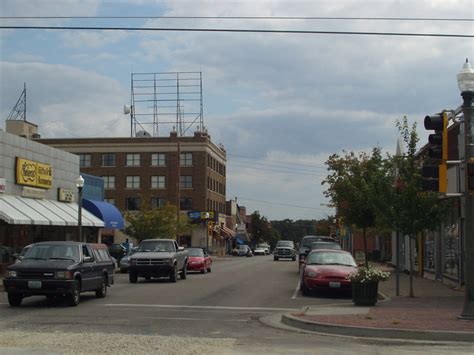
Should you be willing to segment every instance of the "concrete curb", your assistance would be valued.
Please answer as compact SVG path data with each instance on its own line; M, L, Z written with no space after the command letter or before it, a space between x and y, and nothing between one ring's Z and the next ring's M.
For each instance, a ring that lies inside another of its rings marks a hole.
M336 335L342 335L355 337L372 338L400 339L405 340L414 340L454 342L465 342L474 343L474 333L470 332L444 331L407 330L403 329L387 328L381 328L359 327L343 325L337 325L301 319L289 313L286 313L281 316L281 323L292 327L315 332Z

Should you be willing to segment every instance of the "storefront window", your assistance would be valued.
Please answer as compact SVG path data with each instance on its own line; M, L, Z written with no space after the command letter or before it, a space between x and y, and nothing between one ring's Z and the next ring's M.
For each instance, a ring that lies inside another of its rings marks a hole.
M444 229L443 242L443 273L447 275L451 276L457 279L459 276L459 231L458 224L456 223L448 226Z
M435 271L435 238L435 233L433 232L428 232L425 237L425 247L424 264L424 268L427 270Z

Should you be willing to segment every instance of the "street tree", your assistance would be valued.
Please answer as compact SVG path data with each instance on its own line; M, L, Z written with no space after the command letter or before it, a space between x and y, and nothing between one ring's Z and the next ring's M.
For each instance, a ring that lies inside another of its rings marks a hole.
M175 239L176 235L187 233L191 230L191 226L188 217L185 215L180 214L178 219L177 214L176 205L168 204L162 207L152 208L144 203L139 211L128 211L125 216L127 223L125 231L129 236L135 238L138 242L144 239L165 238Z
M365 266L368 267L367 238L367 229L375 226L376 222L376 213L374 205L371 200L371 193L373 190L374 181L384 166L380 148L375 148L369 153L361 152L357 154L353 152L346 152L341 156L337 154L331 155L326 163L329 174L321 183L329 186L324 193L330 200L331 204L336 205L338 215L343 218L346 223L350 224L362 229L363 233L364 250L365 258Z
M410 127L405 116L401 121L397 121L397 128L406 147L406 153L402 156L389 156L385 161L385 168L377 171L370 196L376 210L379 223L388 226L402 235L410 236L409 254L410 260L410 297L414 297L413 286L413 255L412 244L416 240L416 236L426 230L433 230L440 226L448 205L442 200L437 192L422 192L421 160L417 153L418 136L416 130L416 122Z
M272 228L270 223L266 217L260 215L259 211L255 211L251 216L251 229L252 233L251 240L251 244L255 246L259 243L263 242L268 241L273 238L272 232Z

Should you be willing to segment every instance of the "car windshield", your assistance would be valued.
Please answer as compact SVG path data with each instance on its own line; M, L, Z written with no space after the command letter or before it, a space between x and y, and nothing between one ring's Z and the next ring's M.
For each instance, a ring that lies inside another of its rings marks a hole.
M198 257L204 257L204 253L202 249L200 248L188 248L188 252L189 256Z
M277 247L293 247L293 242L289 241L280 241L277 243Z
M311 249L326 249L341 250L341 246L339 244L330 242L314 242L311 247Z
M26 260L30 259L35 260L79 260L80 256L80 250L78 245L51 244L43 244L39 245L32 245L22 252L22 257Z
M329 251L325 252L311 252L308 256L306 264L311 265L343 265L356 267L357 266L353 257L349 253L345 252L332 252Z
M175 251L174 244L172 241L166 241L155 240L151 241L142 241L139 246L138 249L139 252L173 252Z

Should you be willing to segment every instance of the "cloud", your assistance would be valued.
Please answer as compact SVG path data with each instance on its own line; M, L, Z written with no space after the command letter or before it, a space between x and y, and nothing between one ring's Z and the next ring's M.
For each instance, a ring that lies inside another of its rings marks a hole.
M122 104L128 100L128 90L121 87L117 81L93 72L89 72L65 65L60 65L40 63L22 63L0 62L0 70L2 77L0 84L2 117L6 117L21 93L23 81L27 83L28 98L27 109L27 120L39 124L42 137L76 137L99 136L126 136L128 131L128 124L121 112ZM16 85L19 90L11 90Z
M68 31L61 34L61 38L66 46L77 49L82 48L98 48L103 47L107 45L114 44L126 40L129 35L124 31L109 31L111 32L103 31L104 32L96 31Z

